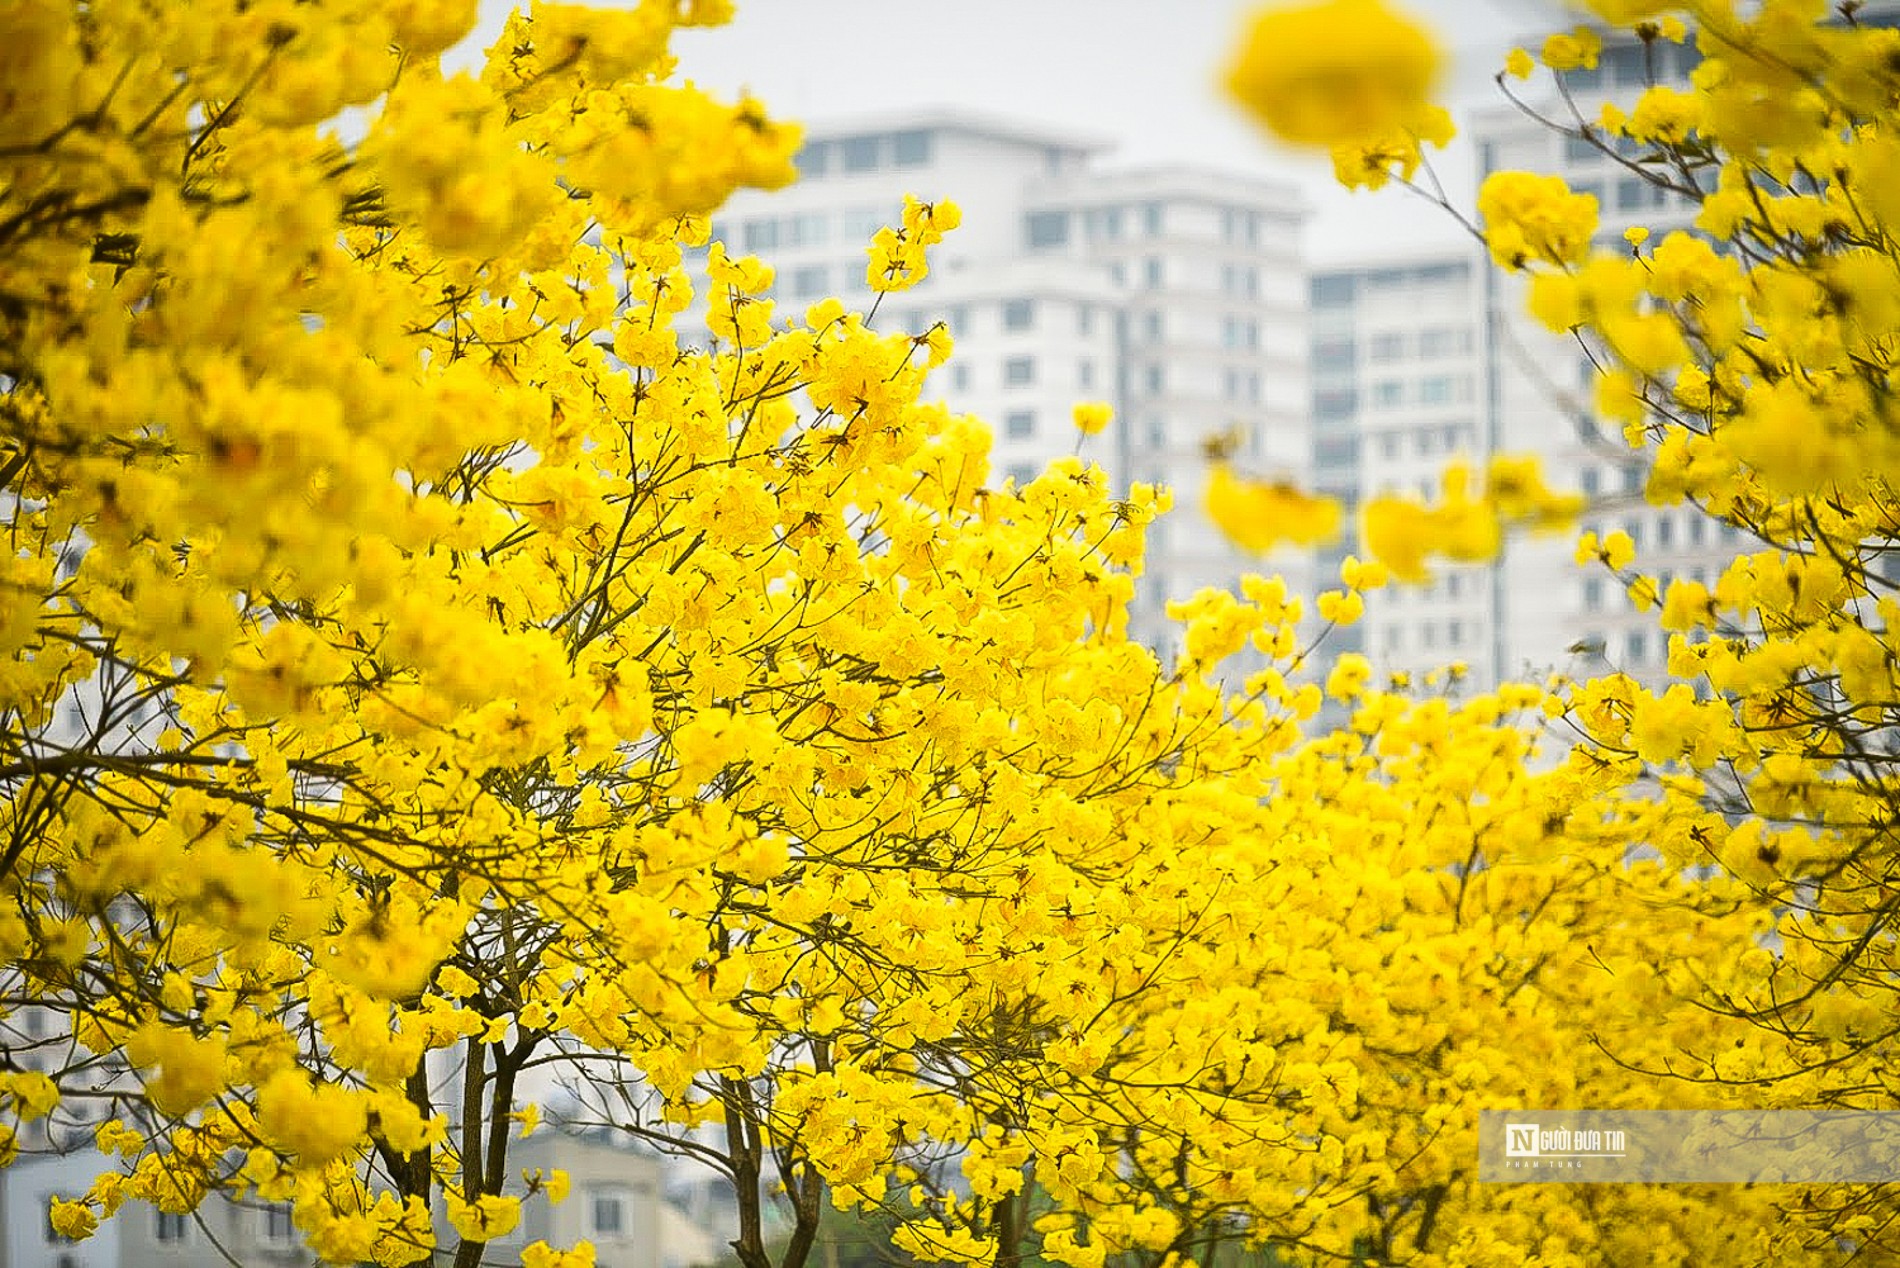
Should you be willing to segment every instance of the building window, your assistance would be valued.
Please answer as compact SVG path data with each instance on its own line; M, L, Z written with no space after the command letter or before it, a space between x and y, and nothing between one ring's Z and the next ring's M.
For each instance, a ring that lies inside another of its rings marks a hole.
M1666 514L1659 517L1656 526L1656 543L1659 548L1669 548L1674 545L1675 527L1674 518Z
M1580 476L1580 485L1582 493L1586 496L1593 497L1598 495L1600 486L1599 473L1597 468L1593 465L1587 465L1582 468Z
M1396 361L1404 355L1404 339L1401 334L1389 332L1377 335L1371 340L1370 355L1372 361L1381 363Z
M1006 385L1017 386L1032 384L1035 379L1034 359L1030 357L1013 357L1004 362L1004 381Z
M1312 307L1320 309L1346 307L1352 305L1355 295L1355 279L1351 274L1320 275L1312 278L1309 284L1309 299Z
M1164 331L1162 314L1158 311L1149 311L1143 314L1143 333L1145 338L1151 341L1160 341L1163 337Z
M1096 314L1093 306L1086 303L1077 305L1077 329L1079 334L1086 335L1093 334Z
M1620 212L1665 206L1668 200L1668 190L1643 177L1628 177L1617 182L1617 207Z
M1006 471L1006 477L1016 485L1019 489L1028 485L1034 481L1037 475L1037 467L1032 463L1017 463L1009 466Z
M970 385L970 370L967 363L959 363L952 367L951 376L952 386L958 390L967 390Z
M1422 332L1419 341L1419 353L1421 357L1430 358L1444 357L1469 350L1469 332L1455 328L1437 327Z
M1121 238L1123 231L1122 209L1115 207L1092 209L1086 215L1086 230L1091 237L1113 240Z
M751 252L776 248L779 242L778 221L768 218L747 221L742 224L741 228L744 251Z
M270 1203L263 1210L263 1238L268 1243L281 1245L290 1243L293 1238L292 1207L286 1203Z
M184 1242L188 1236L189 1216L165 1211L156 1211L155 1234L156 1240L161 1243L175 1244Z
M863 172L875 170L879 163L879 139L876 135L845 139L840 144L843 172Z
M1357 394L1352 388L1326 388L1315 392L1313 398L1314 413L1316 421L1334 422L1349 419L1357 412Z
M821 265L807 265L793 270L791 277L791 292L795 298L812 298L824 295L828 286L828 269Z
M893 165L900 168L923 166L930 162L932 147L932 134L926 129L898 131L893 138Z
M1603 583L1601 577L1591 576L1585 578L1583 584L1583 605L1586 611L1596 612L1602 609L1604 597Z
M1598 160L1602 157L1602 151L1591 139L1583 134L1566 135L1563 150L1565 161L1571 163L1590 162Z
M832 147L830 143L819 141L804 146L795 157L795 165L799 173L805 177L816 177L825 175L830 163Z
M1400 455L1401 442L1398 433L1386 433L1381 439L1381 457L1390 460L1396 460Z
M1388 408L1400 405L1403 398L1403 386L1398 380L1385 380L1374 385L1373 395L1375 406Z
M1143 225L1144 233L1149 236L1159 236L1163 229L1163 206L1158 203L1148 203L1143 208Z
M1005 302L1002 307L1002 321L1005 330L1018 331L1030 329L1034 323L1034 301L1029 299L1013 299Z
M1033 411L1025 410L1010 411L1005 416L1005 435L1012 439L1026 439L1034 436L1035 430L1035 416Z
M1647 56L1643 45L1631 44L1614 47L1604 50L1601 60L1615 86L1639 86L1648 83Z
M1025 220L1025 233L1028 247L1032 249L1045 249L1063 246L1067 243L1069 235L1069 214L1062 211L1029 212Z
M1647 648L1647 642L1644 631L1639 629L1629 631L1626 637L1626 655L1628 662L1639 663L1645 659Z
M1359 454L1359 442L1356 436L1317 438L1314 443L1314 462L1317 467L1334 470L1349 469L1357 465Z
M883 209L872 207L861 207L842 212L839 218L839 226L842 237L849 242L854 243L871 239L882 227L898 218Z
M1313 369L1321 371L1345 371L1353 369L1356 362L1354 342L1348 338L1335 338L1316 343L1312 349Z
M1163 391L1165 383L1164 369L1158 365L1152 365L1146 368L1145 376L1147 389L1150 393L1157 394Z
M805 213L792 217L786 224L787 233L783 244L787 247L823 246L828 236L828 224L826 216L819 213Z
M1421 381L1419 387L1419 400L1421 404L1432 405L1440 405L1450 403L1452 396L1452 379L1448 376L1431 376Z
M1090 360L1084 359L1078 362L1078 386L1085 388L1092 388L1095 383L1094 363Z
M592 1234L598 1236L619 1236L628 1232L625 1193L615 1189L599 1188L590 1193L590 1221Z
M1163 261L1158 257L1149 257L1144 260L1144 284L1151 288L1159 288L1163 285L1165 276Z

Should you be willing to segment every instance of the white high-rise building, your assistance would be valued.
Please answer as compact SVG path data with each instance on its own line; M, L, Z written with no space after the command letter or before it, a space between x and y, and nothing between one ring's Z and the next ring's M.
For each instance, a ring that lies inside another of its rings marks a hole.
M1662 582L1681 575L1712 583L1740 545L1740 534L1711 520L1694 506L1651 507L1645 499L1648 459L1625 442L1620 424L1600 418L1594 403L1600 353L1571 337L1551 334L1526 313L1523 280L1487 265L1483 271L1482 387L1495 450L1539 453L1552 484L1579 490L1591 499L1583 526L1604 535L1622 529L1637 545L1637 568ZM1601 211L1597 250L1628 253L1624 230L1637 225L1651 230L1653 244L1671 230L1688 228L1699 210L1695 199L1659 188L1636 161L1637 147L1596 127L1595 102L1615 100L1627 110L1648 83L1683 81L1698 58L1694 45L1658 40L1649 45L1608 33L1598 68L1565 74L1568 90L1588 114L1575 117L1546 78L1522 89L1544 118L1568 125L1559 132L1509 104L1482 111L1471 122L1481 179L1492 172L1517 169L1562 175L1573 190L1596 196ZM1518 537L1508 544L1501 571L1501 594L1508 604L1498 628L1494 672L1514 677L1558 671L1595 674L1612 668L1653 683L1665 675L1668 636L1656 628L1654 612L1639 613L1606 570L1574 566L1574 535L1549 538Z
M1314 271L1310 294L1314 475L1317 486L1353 504L1380 493L1410 493L1435 501L1444 464L1464 455L1480 470L1491 454L1536 454L1552 487L1581 492L1590 500L1582 529L1628 532L1638 548L1638 567L1662 580L1681 575L1711 583L1740 544L1740 536L1689 506L1652 508L1643 497L1648 463L1594 407L1599 355L1573 337L1553 335L1527 314L1523 280L1499 270L1476 245L1354 258ZM1463 661L1478 685L1557 672L1594 675L1612 667L1653 683L1664 675L1668 640L1604 570L1574 565L1575 532L1540 537L1520 532L1510 536L1497 566L1434 566L1435 583L1370 594L1363 624L1328 650L1362 650L1384 671L1412 671ZM1571 124L1566 134L1508 104L1481 111L1466 126L1479 154L1479 179L1501 169L1562 174L1573 190L1596 196L1601 212L1597 249L1627 253L1624 229L1641 224L1656 238L1693 220L1697 204L1646 179L1634 147L1572 117L1546 79L1516 89L1543 118ZM1609 96L1628 108L1646 84L1682 80L1695 61L1694 47L1607 35L1600 67L1565 79L1580 105Z
M1306 423L1304 278L1298 245L1303 207L1292 185L1192 168L1102 169L1100 140L956 111L931 111L812 127L799 161L801 180L782 192L743 192L729 201L715 229L731 249L757 253L777 266L780 305L807 304L832 293L865 310L876 300L865 282L866 247L879 225L896 223L904 194L956 200L964 222L936 251L930 278L917 288L878 300L876 324L915 330L944 319L957 343L956 355L932 384L954 408L985 417L995 430L995 479L1024 480L1079 444L1070 411L1077 401L1105 400L1115 407L1115 424L1080 447L1120 489L1135 481L1167 484L1175 491L1176 511L1151 531L1147 573L1138 586L1133 636L1169 652L1173 633L1161 615L1166 602L1208 585L1227 586L1260 564L1231 549L1201 511L1209 440L1231 436L1239 462L1252 471L1304 481L1310 453ZM1304 571L1288 580L1304 589Z
M1475 251L1438 249L1383 256L1349 266L1315 271L1310 286L1314 486L1347 504L1350 529L1345 540L1319 557L1321 583L1332 580L1345 553L1365 553L1356 539L1357 513L1365 499L1382 495L1408 495L1436 502L1446 463L1461 457L1481 462L1491 443L1479 393L1484 377L1479 348L1483 264ZM1480 676L1491 673L1490 650L1496 626L1495 577L1483 566L1437 565L1430 586L1397 586L1367 594L1367 613L1358 625L1332 634L1327 652L1364 651L1381 670L1419 672L1461 660Z

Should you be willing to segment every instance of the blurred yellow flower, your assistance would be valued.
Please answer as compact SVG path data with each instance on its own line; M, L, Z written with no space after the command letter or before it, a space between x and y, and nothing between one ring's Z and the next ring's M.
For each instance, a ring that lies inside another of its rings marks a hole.
M1340 528L1341 508L1334 500L1310 495L1285 482L1254 481L1237 478L1227 463L1217 463L1212 469L1206 495L1206 510L1218 528L1231 540L1246 549L1263 553L1281 544L1316 545L1335 538Z
M1077 429L1085 435L1093 435L1102 432L1112 419L1112 408L1107 402L1078 402L1073 409L1073 421Z
M1255 18L1226 77L1227 91L1275 137L1297 146L1334 147L1384 134L1412 119L1426 105L1441 68L1442 54L1426 29L1377 0L1325 0L1317 4L1269 9Z

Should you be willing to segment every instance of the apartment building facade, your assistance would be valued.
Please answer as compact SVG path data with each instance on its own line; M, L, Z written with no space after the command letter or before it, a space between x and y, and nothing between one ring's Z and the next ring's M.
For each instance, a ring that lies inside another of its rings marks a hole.
M1116 411L1109 431L1079 444L1081 456L1102 466L1115 489L1139 480L1172 487L1177 510L1153 531L1130 633L1166 654L1173 650L1173 630L1163 617L1166 602L1264 567L1230 547L1201 511L1209 443L1227 443L1248 468L1301 481L1307 477L1304 272L1298 240L1304 209L1292 185L1183 166L1120 170L1101 165L1107 146L1099 139L962 112L937 110L812 127L799 162L802 180L784 191L742 193L730 201L715 228L718 237L778 265L778 301L795 306L835 293L894 328L917 329L945 320L957 342L957 354L929 386L953 408L985 417L995 432L993 480L1028 480L1052 459L1079 450L1070 412L1077 400L1106 400ZM964 210L963 225L937 250L930 279L915 289L878 300L866 286L864 248L879 225L895 222L904 194L954 198ZM1300 588L1310 580L1303 556L1270 561Z

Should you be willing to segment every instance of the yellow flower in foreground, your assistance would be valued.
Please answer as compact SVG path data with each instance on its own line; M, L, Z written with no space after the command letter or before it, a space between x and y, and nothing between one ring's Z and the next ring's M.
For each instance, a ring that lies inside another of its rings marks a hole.
M461 1237L475 1241L491 1241L505 1236L514 1230L520 1219L520 1198L489 1195L478 1196L472 1203L465 1200L456 1189L450 1188L445 1193L448 1222Z
M1228 92L1277 138L1295 145L1333 147L1385 133L1415 116L1426 103L1441 68L1442 56L1428 31L1377 0L1326 0L1317 4L1267 10L1254 19L1225 81Z
M1591 194L1573 192L1562 178L1517 171L1499 171L1487 176L1480 189L1477 206L1493 261L1507 270L1520 269L1532 261L1561 265L1581 265L1589 250L1598 220L1598 200Z
M52 1228L59 1236L72 1241L79 1241L90 1237L97 1229L97 1216L85 1202L62 1199L53 1199L48 1212L48 1220Z
M1246 549L1263 553L1282 543L1313 546L1332 539L1338 534L1342 513L1337 501L1307 494L1287 483L1244 480L1236 477L1228 463L1217 463L1212 469L1206 494L1206 511L1217 527L1231 540Z
M1073 423L1079 431L1086 435L1098 434L1104 430L1112 418L1112 407L1104 402L1082 402L1075 405L1073 411Z

